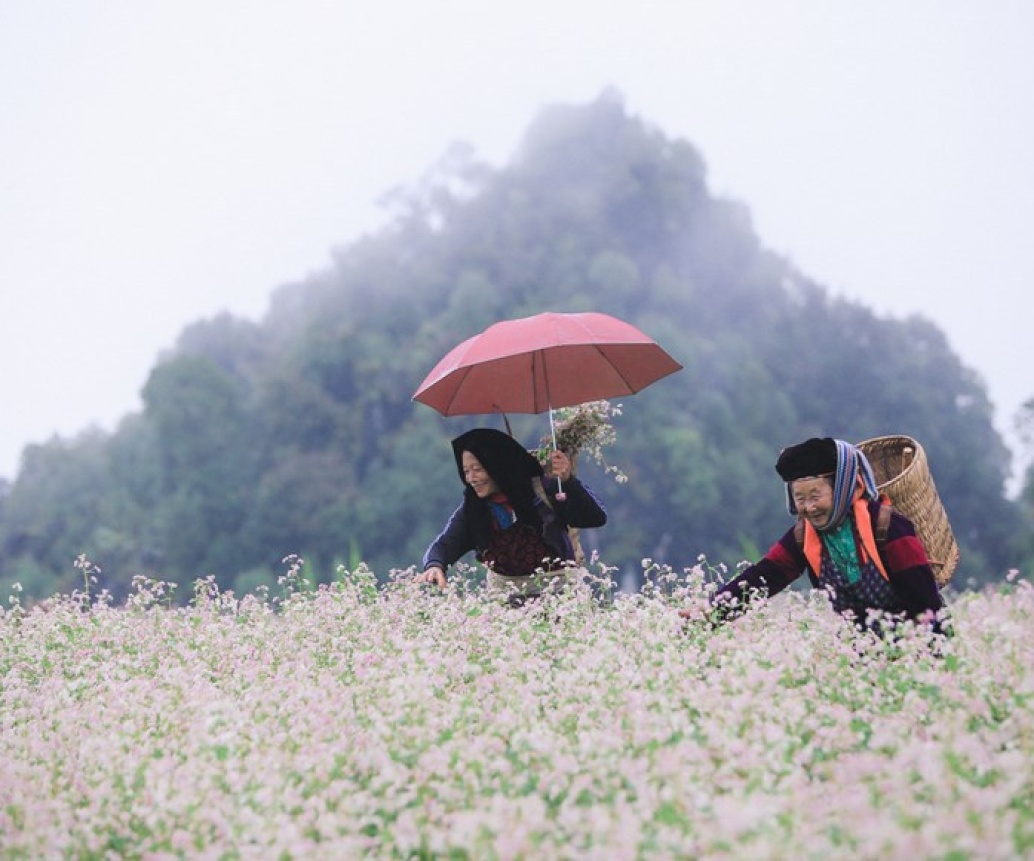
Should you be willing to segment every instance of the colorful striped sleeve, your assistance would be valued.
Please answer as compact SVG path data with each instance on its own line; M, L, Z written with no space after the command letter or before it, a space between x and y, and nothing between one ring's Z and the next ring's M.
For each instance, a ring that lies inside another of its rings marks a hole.
M914 619L924 618L935 614L945 606L925 550L910 520L895 510L892 514L882 555L887 568L890 581L905 605L907 617Z
M769 597L780 592L801 575L806 566L804 556L797 544L792 527L772 546L761 560L747 568L732 580L722 586L715 594L713 604L717 612L718 621L724 621L740 615L745 611L752 600L759 597Z

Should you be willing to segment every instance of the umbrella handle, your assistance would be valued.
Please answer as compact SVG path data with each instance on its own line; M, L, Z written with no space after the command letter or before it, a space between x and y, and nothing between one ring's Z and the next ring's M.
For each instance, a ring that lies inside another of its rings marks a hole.
M508 418L506 414L498 404L493 404L494 409L499 412L502 417L507 433L511 438L514 436L512 430L511 425Z
M553 410L550 405L548 412L549 412L549 417L553 450L557 450L555 426L554 421ZM558 490L555 498L560 501L564 501L566 498L566 494L562 488L562 483L559 475L556 475Z

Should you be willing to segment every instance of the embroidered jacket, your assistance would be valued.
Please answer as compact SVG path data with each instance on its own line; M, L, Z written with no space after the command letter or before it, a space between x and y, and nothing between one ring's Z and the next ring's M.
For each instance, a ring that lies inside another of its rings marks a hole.
M893 596L903 615L910 619L933 621L933 617L944 605L925 551L911 521L896 511L892 511L885 540L879 554ZM785 589L806 570L813 588L828 588L831 584L823 582L822 571L814 568L815 554L810 562L792 527L768 550L763 558L719 589L713 600L722 620L741 615L754 593L761 592L771 596ZM879 500L872 500L867 503L869 536L875 528L881 504ZM828 552L823 550L820 568L825 569L830 562ZM859 608L852 608L854 616L860 616Z

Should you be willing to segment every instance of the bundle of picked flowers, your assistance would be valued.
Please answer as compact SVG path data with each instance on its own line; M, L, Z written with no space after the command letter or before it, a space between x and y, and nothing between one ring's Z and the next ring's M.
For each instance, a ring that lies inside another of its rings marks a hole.
M603 468L605 474L612 474L618 483L627 482L627 476L617 467L607 462L602 449L616 441L616 433L611 420L621 414L621 405L612 405L608 400L599 400L554 410L553 422L557 448L574 460L577 455L584 453ZM543 465L547 464L553 447L553 438L551 434L542 437L539 447L533 452Z

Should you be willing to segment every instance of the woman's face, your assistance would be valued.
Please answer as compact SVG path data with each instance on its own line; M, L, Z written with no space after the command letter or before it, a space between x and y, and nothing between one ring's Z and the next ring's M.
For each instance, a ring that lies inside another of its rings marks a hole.
M826 477L809 478L799 479L793 482L791 490L793 500L799 514L816 528L820 528L826 525L832 513L833 505L833 488L830 480Z
M487 498L500 490L495 482L478 460L471 452L463 451L462 456L463 479L470 485L479 498Z

